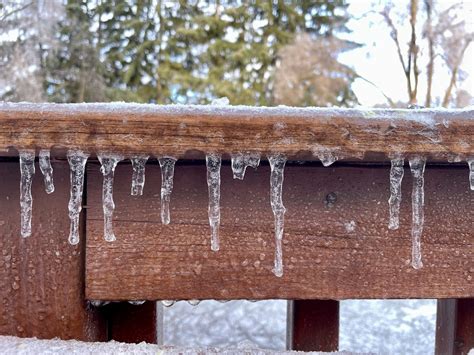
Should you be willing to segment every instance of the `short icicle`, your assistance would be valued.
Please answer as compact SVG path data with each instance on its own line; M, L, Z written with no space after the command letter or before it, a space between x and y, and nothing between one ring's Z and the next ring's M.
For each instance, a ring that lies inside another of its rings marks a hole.
M233 173L233 178L243 180L245 175L246 169L249 166L255 169L259 166L260 160L260 154L256 153L243 153L239 152L239 153L231 155L231 165Z
M168 225L170 222L170 200L173 187L174 172L175 164L177 160L176 158L167 156L168 157L164 157L158 158L159 163L161 170L161 218L162 224Z
M413 268L418 269L422 268L423 266L421 254L421 237L423 229L424 219L424 174L426 162L425 158L416 157L409 160L410 167L413 178L412 201L412 264Z
M32 207L32 203L33 201L31 191L32 182L35 172L35 150L19 150L21 179L20 182L20 205L21 213L20 217L21 221L21 236L25 238L31 235Z
M138 156L131 157L132 168L133 172L132 171L132 175L131 196L139 196L143 195L143 191L145 182L145 166L149 157L146 155L142 155Z
M113 185L115 168L120 161L123 160L123 156L117 154L103 153L99 153L98 158L101 164L101 171L103 175L103 189L102 193L104 218L104 239L109 242L115 241L116 239L113 229L113 225L112 223L115 206L113 199Z
M470 172L469 173L470 189L474 191L474 158L467 160L469 167Z
M221 179L220 175L221 163L221 155L219 154L211 153L206 156L207 178L209 201L208 213L211 232L211 250L215 251L219 251L219 237L220 215L220 187Z
M273 273L278 277L283 276L283 266L282 243L284 228L284 217L286 210L282 201L282 191L284 176L284 169L287 159L282 155L277 154L277 155L268 156L271 169L270 186L270 197L271 205L275 220L275 244L276 242L275 256Z
M46 193L49 194L53 193L55 188L54 189L53 174L53 169L51 163L50 155L50 151L45 149L41 149L39 153L39 163L40 169L43 175L45 188Z
M401 186L404 174L404 158L391 159L390 182L390 188L389 209L389 222L388 229L395 230L399 228L399 218L400 206L402 198Z
M82 207L82 199L84 182L85 168L89 154L79 150L71 150L67 152L67 157L70 168L70 199L68 205L69 216L71 223L70 228L70 232L68 240L71 245L75 245L79 243L79 218Z

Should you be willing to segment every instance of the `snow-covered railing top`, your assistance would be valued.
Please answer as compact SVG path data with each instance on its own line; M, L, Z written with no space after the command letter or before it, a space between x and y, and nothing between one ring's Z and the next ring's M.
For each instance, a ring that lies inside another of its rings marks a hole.
M159 105L112 103L84 104L68 104L0 103L0 149L6 150L12 147L19 149L79 149L93 153L100 151L134 154L141 153L160 155L171 155L179 158L204 156L200 153L216 153L257 152L262 155L280 153L290 158L311 160L317 157L328 163L341 158L359 158L375 156L384 160L398 155L411 156L421 155L430 159L453 160L464 160L474 155L474 109L358 109L267 107L200 105Z

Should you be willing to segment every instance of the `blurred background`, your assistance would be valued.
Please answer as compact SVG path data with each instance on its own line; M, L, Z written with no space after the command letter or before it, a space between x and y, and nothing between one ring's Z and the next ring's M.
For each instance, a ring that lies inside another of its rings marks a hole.
M119 101L166 104L207 104L216 98L227 97L232 105L272 106L277 105L305 106L378 107L406 107L411 104L433 107L464 107L473 104L473 2L459 0L343 1L285 1L281 0L225 1L101 0L1 0L0 5L0 100L40 102L98 102ZM281 349L285 347L286 317L286 301L249 302L236 300L225 304L206 300L196 307L180 302L165 310L165 344L193 346L226 346L249 342L265 348ZM340 349L384 353L433 354L436 305L435 300L381 301L342 301Z

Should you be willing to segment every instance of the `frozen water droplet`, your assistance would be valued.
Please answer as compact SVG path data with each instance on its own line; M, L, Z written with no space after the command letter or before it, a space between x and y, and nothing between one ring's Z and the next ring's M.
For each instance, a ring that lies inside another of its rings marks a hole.
M255 169L259 166L260 160L260 154L256 153L240 153L231 155L231 163L233 174L233 178L243 180L245 175L246 169L249 166Z
M107 301L93 300L92 300L89 301L91 305L95 307L99 307L107 305L111 302Z
M320 152L317 154L324 167L327 167L331 165L335 162L336 162L338 158L333 152L329 151L322 151L324 152Z
M202 301L198 300L192 299L194 300L189 300L187 301L190 305L195 306L196 306Z
M284 176L284 169L286 162L286 157L279 155L273 155L268 157L271 169L270 186L270 199L275 221L275 241L276 245L274 267L273 272L277 277L281 277L283 274L282 247L282 243L284 228L284 215L286 211L282 201L282 191Z
M218 106L224 106L229 105L230 102L228 98L226 97L220 97L222 98L217 98L212 100L211 103L211 105Z
M162 300L161 302L163 306L168 307L170 307L174 305L176 301L174 300Z
M470 189L474 191L474 157L473 159L469 159L467 160L469 167L470 172L469 173Z
M31 192L31 188L33 177L35 173L35 150L19 150L20 164L20 170L21 174L20 187L21 230L21 237L29 237L31 234L32 206L33 202Z
M168 225L170 222L170 201L171 195L173 188L174 170L177 159L173 157L163 157L158 159L160 165L161 173L161 220L163 224Z
M133 173L132 171L132 175L131 196L140 196L143 194L143 190L145 182L145 166L147 161L149 157L145 155L136 156L131 158L132 167Z
M147 301L143 300L131 300L129 301L128 302L128 303L134 305L139 306L137 305L142 305Z
M113 229L113 214L115 207L113 199L113 190L114 172L117 165L123 159L122 155L109 153L99 153L98 158L101 164L101 171L103 175L103 191L102 195L103 201L104 223L104 239L109 242L115 241L116 239Z
M39 166L44 178L45 189L46 193L50 194L54 192L53 171L53 169L51 165L50 155L50 151L42 149L39 153Z
M423 229L424 219L424 174L426 162L425 158L416 157L409 160L410 167L413 178L412 201L412 266L416 269L423 267L421 253L421 237Z
M402 198L401 186L404 173L404 159L403 158L399 159L391 159L390 182L390 188L389 209L389 224L388 229L395 230L399 228L399 218L400 206Z
M219 251L219 237L220 215L220 187L221 179L220 175L221 163L221 155L219 154L211 153L206 156L207 178L209 201L208 213L211 232L211 250L215 251Z
M85 168L89 154L79 150L71 150L67 152L67 157L70 168L70 199L68 205L69 217L71 222L69 238L68 239L70 244L74 245L79 243L79 218L82 207L82 199L84 182Z

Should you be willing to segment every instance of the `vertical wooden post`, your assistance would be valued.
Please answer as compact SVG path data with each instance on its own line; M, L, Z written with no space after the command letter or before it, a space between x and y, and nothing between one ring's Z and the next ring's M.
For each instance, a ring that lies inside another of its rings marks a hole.
M305 351L324 351L329 352L338 350L339 336L339 302L331 300L297 300L288 302L287 348L290 350Z

